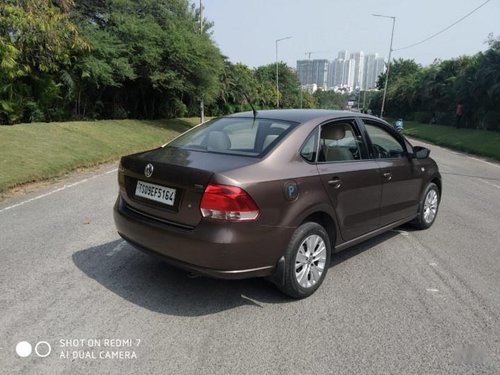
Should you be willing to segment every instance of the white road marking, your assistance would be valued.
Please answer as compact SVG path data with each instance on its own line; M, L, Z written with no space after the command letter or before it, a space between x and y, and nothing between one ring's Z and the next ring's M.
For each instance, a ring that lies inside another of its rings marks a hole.
M439 292L439 290L434 288L427 288L426 291L436 293L434 292Z
M105 255L110 256L112 256L119 252L120 251L125 247L126 243L127 242L123 240L109 252Z
M481 179L480 177L480 181L481 181L491 186L493 186L499 189L500 189L500 186L497 185L492 183L487 180Z
M436 267L437 265L437 263L432 262L428 264L431 266Z
M470 156L465 155L469 158L477 161L478 161L488 164L492 166L494 166L498 168L500 168L500 165L493 163L477 158Z
M84 183L99 177L116 172L117 168L115 169L81 180L71 184L65 185L61 187L46 193L40 195L22 202L0 209L0 213L23 205L51 195L56 193L67 189Z

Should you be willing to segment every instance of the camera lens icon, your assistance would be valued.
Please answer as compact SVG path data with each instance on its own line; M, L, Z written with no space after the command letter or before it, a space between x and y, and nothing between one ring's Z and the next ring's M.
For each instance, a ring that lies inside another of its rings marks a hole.
M30 343L26 341L20 341L16 346L16 352L18 356L24 358L30 356L32 352L32 347Z
M34 350L37 356L42 358L46 357L50 355L52 349L50 344L46 341L39 341L35 346ZM31 344L26 341L20 341L16 346L16 352L19 357L24 358L29 357L32 353L33 349Z

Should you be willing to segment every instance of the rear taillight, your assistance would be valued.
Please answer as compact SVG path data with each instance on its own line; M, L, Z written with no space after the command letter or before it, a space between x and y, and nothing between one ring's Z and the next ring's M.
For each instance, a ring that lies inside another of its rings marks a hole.
M242 189L238 187L225 185L213 184L209 184L206 188L203 195L200 206L201 213L203 217L207 218L230 221L249 221L256 220L259 215L259 210L256 204L250 196Z

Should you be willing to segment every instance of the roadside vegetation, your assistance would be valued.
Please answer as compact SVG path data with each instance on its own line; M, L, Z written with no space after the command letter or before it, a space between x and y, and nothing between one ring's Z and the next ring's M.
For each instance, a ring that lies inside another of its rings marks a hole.
M221 52L212 38L213 23L205 19L200 28L200 10L195 2L184 0L84 0L2 0L0 4L0 125L25 124L13 126L0 126L0 193L17 184L53 177L72 169L111 160L125 153L161 144L185 129L188 124L184 121L159 119L198 116L202 100L206 116L218 116L251 109L250 103L258 109L275 108L277 99L275 83L276 63L251 68L243 64L230 62ZM405 119L407 134L456 149L499 159L500 109L500 40L490 35L486 50L475 55L434 62L425 68L412 60L398 59L391 64L385 116ZM279 108L313 108L344 109L349 101L361 110L379 114L382 98L382 90L347 93L319 90L312 94L302 91L294 69L279 62ZM451 128L456 125L455 110L460 103L464 111L458 129ZM385 77L383 73L378 79L378 89L383 88Z
M471 129L457 129L447 126L431 124L426 124L413 121L405 121L404 126L404 134L408 136L428 141L434 144L469 153L500 160L500 132L494 132L485 130Z
M384 115L393 118L399 117L424 123L435 123L450 126L456 126L456 111L458 104L462 107L463 115L458 124L460 128L477 129L500 130L500 40L490 35L487 43L488 49L473 56L463 56L448 60L437 60L429 66L423 67L412 60L400 59L394 61L391 65L387 94L386 107ZM374 114L379 114L382 98L381 92L369 104ZM385 81L385 73L379 76L378 88L382 89Z
M205 112L209 117L250 109L250 101L257 109L276 108L275 63L253 69L243 64L232 64L221 52L212 38L212 23L204 18L202 31L199 22L200 11L193 3L186 0L159 1L155 0L87 0L83 1L17 0L0 1L0 124L6 125L22 123L82 120L139 118L144 119L174 118L199 115L201 99L205 105ZM279 99L281 108L314 107L343 109L348 95L334 92L313 94L301 92L299 82L293 69L281 61L279 65Z
M255 68L231 62L223 55L212 38L213 23L204 19L201 28L199 3L186 0L83 0L2 0L0 4L0 124L80 120L137 118L152 119L198 116L202 100L208 117L250 109L250 102L258 109L276 108L275 63ZM485 51L472 56L463 56L448 60L438 60L425 68L412 60L400 59L392 61L384 116L455 126L455 111L458 104L462 104L463 116L459 125L466 128L500 130L500 40L490 34ZM280 78L278 94L281 108L319 108L344 109L348 101L355 102L355 107L378 114L381 106L382 91L344 93L318 91L313 94L302 91L294 69L281 62L278 66ZM385 74L380 74L377 88L383 89Z
M0 194L8 189L17 185L29 182L38 181L62 175L77 168L93 166L105 162L117 159L121 155L159 146L198 123L199 119L156 120L143 121L135 120L107 120L99 121L26 124L5 127L0 127Z

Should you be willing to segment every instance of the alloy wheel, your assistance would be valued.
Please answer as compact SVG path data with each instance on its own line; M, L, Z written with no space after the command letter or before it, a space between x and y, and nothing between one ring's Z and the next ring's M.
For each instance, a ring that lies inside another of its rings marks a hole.
M326 252L327 252L326 246L323 238L318 235L314 234L305 238L303 242L300 244L295 261L295 274L296 280L301 287L305 288L309 288L315 285L320 280L325 268L327 256Z
M430 189L432 190L429 190L425 198L424 205L424 210L423 214L425 222L428 224L432 223L437 213L438 203L438 194L434 189Z

